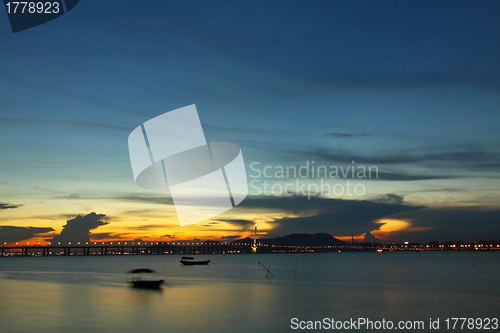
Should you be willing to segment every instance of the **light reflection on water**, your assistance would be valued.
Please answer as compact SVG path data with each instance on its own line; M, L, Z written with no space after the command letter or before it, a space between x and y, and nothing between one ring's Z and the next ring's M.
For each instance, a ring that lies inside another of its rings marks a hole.
M179 266L179 256L120 256L25 258L0 258L0 321L3 332L131 332L279 332L290 331L290 319L296 317L302 320L321 320L326 317L347 320L352 317L368 317L373 320L428 320L432 317L499 317L497 300L500 289L500 253L406 252L402 253L361 253L230 255L196 256L201 259L207 257L213 261L209 266ZM126 270L146 267L155 269L159 278L164 278L167 282L162 291L137 290L128 287ZM266 271L257 265L258 260L271 267L274 277L266 278Z

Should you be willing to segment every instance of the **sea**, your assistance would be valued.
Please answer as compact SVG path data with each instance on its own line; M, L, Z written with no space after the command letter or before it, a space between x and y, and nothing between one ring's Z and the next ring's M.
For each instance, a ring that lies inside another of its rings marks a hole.
M495 331L493 320L488 331L483 329L488 319L500 318L500 251L469 252L435 251L414 252L403 251L378 253L360 252L284 254L252 254L196 255L197 260L212 260L208 266L181 266L180 255L8 257L0 258L0 332L48 332L52 333L85 332L232 332L354 331L359 332L417 331L421 332L450 331L486 332ZM166 280L162 290L142 290L132 288L129 283L132 276L127 271L138 268L149 268L157 271L150 278ZM452 331L453 318L466 318L465 329L460 321ZM356 325L363 319L372 326ZM473 327L467 326L471 317L474 321ZM418 327L416 322L423 322L424 326ZM393 323L392 330L387 326L389 322Z

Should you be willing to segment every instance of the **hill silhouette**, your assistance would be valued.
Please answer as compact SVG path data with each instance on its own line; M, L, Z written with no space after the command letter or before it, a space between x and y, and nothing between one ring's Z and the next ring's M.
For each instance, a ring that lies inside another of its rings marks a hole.
M312 234L302 233L300 234L291 234L286 236L266 239L262 238L258 240L262 244L274 245L297 246L335 246L346 245L346 243L326 233L320 233ZM235 240L231 243L253 243L253 239L248 237L247 238Z

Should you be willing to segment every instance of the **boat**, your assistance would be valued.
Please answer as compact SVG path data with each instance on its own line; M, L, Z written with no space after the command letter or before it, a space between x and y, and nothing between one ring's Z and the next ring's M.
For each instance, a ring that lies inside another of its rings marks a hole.
M160 288L164 281L163 279L160 280L156 280L142 279L138 276L137 276L130 281L132 285L134 288L149 289L160 289ZM147 268L143 268L139 269L135 269L128 272L129 273L133 274L148 273L155 273L155 271L151 269Z
M164 281L163 279L161 280L132 280L131 282L135 288L150 289L160 289L161 285L162 285Z
M190 259L186 260L181 258L180 263L183 265L206 265L212 260L206 260L198 261Z
M183 257L185 256L181 257L182 260L194 260L194 257Z

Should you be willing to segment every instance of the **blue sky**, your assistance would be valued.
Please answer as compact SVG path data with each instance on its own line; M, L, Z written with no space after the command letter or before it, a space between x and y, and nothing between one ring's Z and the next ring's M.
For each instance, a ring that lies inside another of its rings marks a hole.
M493 222L499 218L500 116L500 6L499 2L443 1L341 1L210 2L122 1L115 3L89 0L80 2L71 12L49 23L13 35L6 14L0 15L0 128L0 201L19 208L1 210L2 226L47 227L59 232L67 219L95 211L108 217L110 221L92 232L130 238L142 226L140 237L171 233L179 237L245 235L256 220L264 222L263 232L280 236L292 232L328 232L338 237L378 230L381 219L409 221L414 229L396 231L392 236L379 234L381 238L426 240L448 237L449 225L462 226L452 237L469 238L471 230L484 230L473 237L500 238L499 227ZM199 226L188 230L176 227L174 207L154 203L169 195L145 191L134 185L128 155L127 136L136 126L160 114L195 103L208 141L231 141L241 146L247 167L256 160L264 165L303 165L309 160L324 165L347 165L352 162L379 166L380 179L363 181L368 193L360 198L332 198L313 205L306 199L302 212L293 211L297 198L254 197L218 220L218 229ZM337 216L327 208L354 199L360 205L379 203L389 209L363 217L363 223L354 226L355 216ZM451 210L431 225L422 220L435 209ZM403 201L383 202L386 194L398 195ZM469 224L457 221L457 215L469 216ZM328 218L322 218L318 211L327 211ZM308 225L310 216L319 222ZM478 212L488 211L486 219Z

